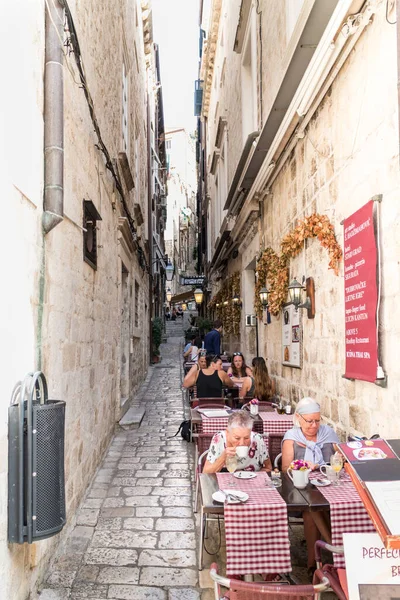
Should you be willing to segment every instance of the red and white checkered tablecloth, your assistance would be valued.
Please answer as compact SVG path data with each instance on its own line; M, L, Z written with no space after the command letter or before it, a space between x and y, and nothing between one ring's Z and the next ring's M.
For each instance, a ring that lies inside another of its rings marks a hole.
M260 573L286 573L292 571L290 556L290 546L288 530L288 521L286 504L276 489L265 485L268 475L264 472L258 474L256 478L247 480L237 480L237 489L247 493L250 497L244 504L225 504L224 511L225 522L227 565L226 569L228 575L238 575ZM232 489L230 482L230 474L217 473L218 484L221 489Z
M346 473L342 472L340 476L340 483L337 487L333 485L317 488L328 501L330 505L331 528L332 534L332 544L335 546L343 546L343 533L368 533L376 531L360 497L350 478ZM334 565L338 568L345 568L345 559L343 555L334 554ZM318 478L318 474L311 474L309 479Z
M291 429L293 426L293 415L279 414L275 412L260 412L259 414L263 422L263 433L270 433L285 434L287 430Z
M207 417L202 414L201 417L202 421L201 432L205 434L214 434L227 428L228 417ZM260 422L255 421L253 427L253 431L260 433L262 433L261 424Z

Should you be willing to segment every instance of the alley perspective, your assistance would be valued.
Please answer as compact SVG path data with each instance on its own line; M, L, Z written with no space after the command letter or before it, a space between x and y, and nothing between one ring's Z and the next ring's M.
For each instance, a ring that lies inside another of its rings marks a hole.
M0 33L2 41L0 112L1 259L0 340L2 397L0 401L0 600L251 600L296 598L354 600L400 598L400 363L398 359L400 274L400 0L3 0Z

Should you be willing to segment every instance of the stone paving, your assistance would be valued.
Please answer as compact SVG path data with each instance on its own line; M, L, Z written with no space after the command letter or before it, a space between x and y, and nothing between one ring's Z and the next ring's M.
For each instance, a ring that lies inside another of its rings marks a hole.
M199 575L196 564L196 545L195 522L192 508L191 457L192 447L179 436L172 438L184 416L183 396L181 390L181 371L182 323L169 325L172 334L175 330L179 337L169 337L168 343L161 347L163 359L159 365L153 366L134 403L146 406L146 412L140 428L129 431L118 430L77 516L76 525L51 567L46 581L39 596L40 600L90 599L141 600L200 600ZM203 590L202 600L211 597L210 590Z

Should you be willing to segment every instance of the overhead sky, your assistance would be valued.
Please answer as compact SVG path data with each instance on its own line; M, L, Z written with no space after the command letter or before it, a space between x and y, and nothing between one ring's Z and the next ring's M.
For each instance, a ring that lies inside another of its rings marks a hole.
M190 132L194 130L196 126L194 115L194 82L198 75L199 0L152 0L153 16L153 40L159 45L160 53L161 79L163 93L164 111L164 119L166 127L184 127Z

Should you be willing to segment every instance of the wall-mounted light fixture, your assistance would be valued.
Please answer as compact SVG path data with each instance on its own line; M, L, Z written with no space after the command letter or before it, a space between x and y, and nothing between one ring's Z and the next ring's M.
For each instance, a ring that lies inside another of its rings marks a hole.
M166 280L170 282L173 279L174 275L174 270L175 272L174 266L169 260L168 263L165 268Z
M237 307L241 307L242 306L242 302L238 294L235 294L232 299L232 304Z
M216 308L219 308L220 307L220 303L216 303Z
M199 305L202 304L204 296L202 289L198 288L194 291L195 302Z
M166 294L166 299L168 303L170 303L172 298L172 293L169 287Z
M229 302L228 300L225 300L223 303L224 306L228 306Z
M290 301L294 304L296 312L300 308L306 309L308 314L308 318L315 318L315 290L314 281L311 277L306 279L304 276L301 284L295 277L291 282L288 287ZM302 303L302 291L306 291L306 299L304 303ZM304 283L306 284L304 288Z
M264 308L266 308L268 305L268 296L269 292L266 287L264 287L260 290L259 294L261 303Z

